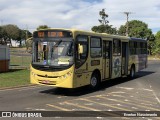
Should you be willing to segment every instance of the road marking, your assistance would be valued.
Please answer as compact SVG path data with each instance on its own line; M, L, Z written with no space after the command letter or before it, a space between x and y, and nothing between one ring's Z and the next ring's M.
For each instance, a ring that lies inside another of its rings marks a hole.
M156 94L152 88L151 84L150 87L152 90L152 92L154 96L160 105L160 101Z
M81 108L94 111L100 111L102 110L96 109L89 107L84 106L72 103L66 101L66 102L63 103L70 105Z
M121 108L107 104L97 102L87 99L83 98L79 99L82 100L94 103L104 106L105 106L117 109L127 111L131 111L129 109Z
M117 93L126 93L122 91L118 91L116 92L112 92L108 94L111 94L114 93L112 94Z
M143 101L151 104L157 104L149 101L146 101L146 100L135 99L135 98L137 98L137 96L134 97L134 99L139 101ZM151 99L152 98L153 99L153 95L152 96L143 96L143 95L140 95L142 99L142 97ZM117 97L123 97L123 98L127 98L125 96L121 96L121 95L113 95L113 96L117 96ZM129 93L125 93L125 94L130 95ZM104 96L108 96L104 94ZM108 93L109 95L110 93ZM111 94L112 95L112 94ZM133 99L133 98L132 99Z
M63 103L70 105L81 108L93 111L98 111L96 112L102 113L107 115L111 115L115 117L121 117L119 115L112 113L107 113L102 111L98 109L93 108L80 105L72 103L70 103L66 101L66 102Z
M133 107L131 108L133 109L137 109L139 108Z
M139 89L141 90L150 91L154 91L150 89L146 89L142 88L144 89Z
M154 95L159 104L160 104L160 100L155 93L154 91L153 93Z
M133 90L135 88L123 87L115 87L118 88L128 90Z
M147 95L142 95L141 93L138 92L136 92L136 94L133 95L137 95L140 94L141 97L146 97L146 98L149 98L154 95L153 94L151 94L147 96ZM127 93L126 91L123 95L126 94L130 96L131 94L133 94L133 93ZM109 94L112 95L112 93L107 93ZM134 92L135 93L135 92Z
M71 110L64 108L51 104L45 104L50 107L51 107L64 111L71 111Z
M140 100L140 99L136 99L136 97L133 98L131 98L132 101L135 102L135 100L139 102L141 101L141 102L145 102L146 104L157 104L149 101L146 101L146 100ZM112 96L121 97L121 98L126 98L126 96L121 96L121 95L112 95ZM108 95L105 95L105 94L103 95L104 97ZM99 96L98 94L97 96ZM129 99L130 100L130 99ZM133 101L134 100L134 101Z
M97 97L102 98L107 100L114 101L120 103L128 104L129 105L133 105L144 108L153 110L158 111L159 111L159 109L148 107L145 106L132 103L125 102L118 100L108 98L104 97L97 96ZM131 100L130 102L132 102Z

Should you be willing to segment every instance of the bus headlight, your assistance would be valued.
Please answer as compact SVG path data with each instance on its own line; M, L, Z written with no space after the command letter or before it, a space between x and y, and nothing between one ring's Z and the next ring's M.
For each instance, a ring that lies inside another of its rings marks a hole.
M71 76L72 72L71 71L66 74L69 76Z
M67 76L66 74L64 75L63 76L64 79L68 77Z
M32 71L32 76L36 77L35 76L37 75L33 72Z
M64 75L63 75L58 78L63 79L61 78L65 79L73 74L72 73L70 70L69 72Z

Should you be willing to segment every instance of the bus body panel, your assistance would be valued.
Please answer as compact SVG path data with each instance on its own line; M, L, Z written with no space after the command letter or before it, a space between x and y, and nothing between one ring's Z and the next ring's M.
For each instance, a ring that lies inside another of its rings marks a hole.
M31 83L34 84L46 85L51 86L63 87L68 88L74 88L75 84L73 80L74 66L73 64L73 66L66 70L54 72L50 72L37 70L32 67L31 66L30 75Z
M128 70L128 74L130 74L130 70L132 65L135 65L135 71L137 72L146 68L147 66L147 55L145 54L142 54L138 55L130 55L129 58L129 63Z
M122 59L121 61L121 56L113 56L113 60L112 65L113 66L112 69L112 78L113 78L121 77L121 73L122 65L121 67L122 62L121 64Z

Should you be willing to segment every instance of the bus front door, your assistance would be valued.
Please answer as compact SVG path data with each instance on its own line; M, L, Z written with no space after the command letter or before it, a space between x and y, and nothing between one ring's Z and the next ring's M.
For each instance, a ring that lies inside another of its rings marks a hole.
M122 74L123 75L127 75L128 73L127 74L128 70L128 66L127 68L128 64L128 52L127 47L128 49L128 43L126 42L122 42L122 72L121 70Z
M104 80L110 78L111 76L111 53L112 49L111 48L112 46L110 45L112 45L110 41L103 41L103 78Z

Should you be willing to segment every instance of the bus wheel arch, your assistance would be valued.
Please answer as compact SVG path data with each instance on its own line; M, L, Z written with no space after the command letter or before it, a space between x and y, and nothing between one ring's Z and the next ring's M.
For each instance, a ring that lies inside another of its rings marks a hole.
M132 64L130 70L130 78L134 78L135 76L136 71L135 64Z
M100 86L101 78L101 74L99 70L97 69L95 70L94 70L91 76L90 83L90 87L94 89L97 88L98 88L99 84Z

